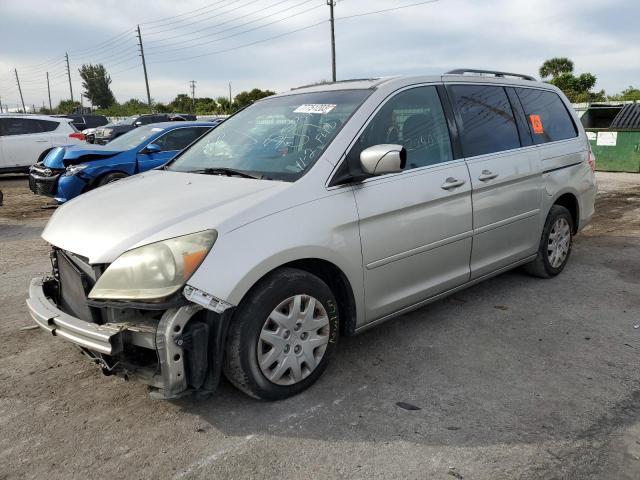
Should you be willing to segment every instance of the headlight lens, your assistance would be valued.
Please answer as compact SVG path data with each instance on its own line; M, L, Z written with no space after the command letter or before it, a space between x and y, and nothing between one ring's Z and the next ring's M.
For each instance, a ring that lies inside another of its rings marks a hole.
M67 167L66 166L66 170L64 174L66 176L71 176L76 174L88 167L88 164L78 164L76 165L71 165Z
M111 134L113 130L109 128L105 128L101 130L102 136L107 136Z
M112 263L98 280L88 296L93 299L110 299L150 301L163 299L179 290L200 265L215 242L217 235L216 230L208 230L147 245L125 252Z

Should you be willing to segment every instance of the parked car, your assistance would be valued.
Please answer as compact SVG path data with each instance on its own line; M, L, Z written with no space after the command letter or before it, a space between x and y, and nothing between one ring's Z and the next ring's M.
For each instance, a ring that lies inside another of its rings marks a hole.
M72 122L78 131L83 131L87 129L95 128L109 124L107 117L100 115L88 114L90 115L77 115L73 114L71 115L53 115L56 117L68 118L72 119Z
M29 182L30 188L34 193L54 197L58 203L63 203L74 198L84 192L131 175L161 166L192 142L213 128L208 122L166 122L137 128L119 137L105 146L93 145L61 146L50 151L43 161L36 164L30 170Z
M313 86L265 98L240 111L186 149L163 167L91 192L57 210L42 234L53 247L53 275L32 280L27 308L41 328L82 348L105 372L141 379L169 399L193 390L212 392L222 371L240 390L261 399L282 399L311 386L324 371L341 335L352 335L520 265L534 275L548 279L561 273L570 256L573 237L593 216L596 190L595 164L584 129L565 96L556 87L525 76L495 72L472 74L456 71L445 75L372 79Z
M84 136L75 129L70 119L36 115L25 115L1 114L0 119L0 173L27 173L30 166L43 158L46 153L54 147L61 145L84 143Z
M137 127L154 123L173 121L196 121L195 115L171 113L173 114L145 114L132 116L120 121L108 124L101 128L97 128L94 133L94 143L101 144L105 144L125 133Z

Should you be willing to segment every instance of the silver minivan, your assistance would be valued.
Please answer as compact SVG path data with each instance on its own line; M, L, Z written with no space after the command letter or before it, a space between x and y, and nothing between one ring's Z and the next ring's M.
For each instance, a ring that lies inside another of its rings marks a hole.
M571 253L572 238L594 215L595 165L584 130L564 95L556 88L527 76L498 72L457 70L441 76L378 78L309 86L263 99L231 117L163 167L96 189L58 208L42 234L52 246L52 275L32 280L27 304L32 317L43 329L74 344L106 373L146 382L163 398L214 391L222 373L237 387L253 397L273 400L291 396L310 386L323 373L341 335L351 335L520 265L537 277L552 278L563 270Z

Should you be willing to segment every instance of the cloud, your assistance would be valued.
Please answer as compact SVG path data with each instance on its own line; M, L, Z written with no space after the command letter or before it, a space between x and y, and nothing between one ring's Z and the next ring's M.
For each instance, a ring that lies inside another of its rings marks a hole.
M258 2L243 0L139 1L104 0L97 2L70 0L17 2L0 0L0 94L4 103L17 104L19 100L13 69L19 69L26 104L47 102L45 71L50 73L53 104L69 96L63 55L69 52L75 98L82 91L77 68L83 63L104 63L113 78L112 88L119 101L146 96L134 28L139 21L146 46L152 98L166 102L179 93L187 93L189 80L197 80L196 95L215 97L228 94L228 82L232 82L234 92L255 87L284 91L295 86L331 78L328 9L324 0L267 0ZM411 0L342 0L335 5L338 78L359 78L383 75L439 73L455 67L486 68L535 74L544 60L557 55L573 58L577 72L593 72L599 79L598 87L614 93L633 83L640 87L640 65L633 60L640 57L640 43L636 41L634 20L640 13L640 3L621 0L600 1L592 0L526 0L449 0L367 16L340 18L361 13L415 3ZM279 35L283 36L245 48L239 46ZM290 35L286 33L323 21L320 25ZM314 7L302 15L292 15ZM288 17L280 22L264 25Z

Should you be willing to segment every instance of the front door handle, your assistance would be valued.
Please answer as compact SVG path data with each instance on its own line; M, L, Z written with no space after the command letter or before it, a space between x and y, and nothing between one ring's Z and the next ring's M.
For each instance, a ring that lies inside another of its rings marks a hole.
M39 143L46 143L49 141L47 140L37 140L34 142Z
M459 180L452 177L448 177L445 182L441 186L442 189L449 190L456 188L465 184L465 180Z
M498 173L494 173L489 170L483 170L481 174L478 178L478 180L482 181L486 181L494 179L498 177Z

